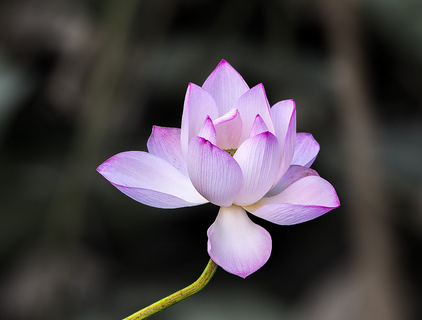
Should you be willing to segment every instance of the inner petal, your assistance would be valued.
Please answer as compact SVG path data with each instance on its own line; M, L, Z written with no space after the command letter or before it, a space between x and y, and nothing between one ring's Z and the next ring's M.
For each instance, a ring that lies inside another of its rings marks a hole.
M248 91L244 94L238 99L233 107L239 110L243 122L242 129L242 133L240 143L244 141L249 137L250 133L255 121L256 115L259 114L266 125L268 129L271 133L275 134L273 122L270 112L270 107L265 92L263 85L259 84Z
M230 149L236 149L239 145L239 143L242 131L242 120L239 112L237 109L233 109L218 119L214 120L214 124L217 135L217 146L225 150Z
M237 150L233 157L240 166L244 178L242 187L235 199L235 204L242 206L251 204L262 198L271 188L275 180L280 163L280 155L278 141L274 135L267 131L246 140Z

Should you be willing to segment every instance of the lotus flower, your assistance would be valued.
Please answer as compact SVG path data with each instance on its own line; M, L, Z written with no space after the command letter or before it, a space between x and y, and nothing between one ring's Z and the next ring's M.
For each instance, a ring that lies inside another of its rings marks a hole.
M252 222L247 213L280 225L292 225L313 219L339 206L339 201L334 187L310 168L319 151L319 145L309 133L296 133L296 115L294 100L281 101L270 108L263 85L259 84L250 89L243 79L231 65L223 60L206 80L202 87L190 83L186 93L181 124L181 129L154 126L147 144L148 152L135 151L123 152L112 157L98 167L98 172L123 193L141 203L158 208L175 208L199 205L210 202L220 207L216 220L208 229L208 252L212 260L226 271L244 278L262 267L269 258L272 248L271 236L264 228Z

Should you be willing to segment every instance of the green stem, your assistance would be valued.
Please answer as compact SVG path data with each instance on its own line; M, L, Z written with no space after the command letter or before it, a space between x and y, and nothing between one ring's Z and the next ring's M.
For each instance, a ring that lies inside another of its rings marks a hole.
M136 320L145 319L152 315L161 311L189 297L198 292L208 284L217 269L217 265L210 259L205 269L199 278L195 282L188 286L162 299L139 311L122 320Z

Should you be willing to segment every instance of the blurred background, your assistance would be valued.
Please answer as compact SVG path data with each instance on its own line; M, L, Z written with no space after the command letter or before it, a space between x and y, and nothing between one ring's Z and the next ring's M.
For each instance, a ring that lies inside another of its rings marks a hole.
M208 261L206 231L216 217L218 208L212 205L170 210L153 209L138 203L120 193L95 171L98 165L116 153L131 150L144 150L153 125L180 127L184 95L189 81L201 85L223 58L241 74L250 87L263 82L271 105L283 99L295 99L299 132L311 132L322 147L313 168L334 185L342 203L341 207L311 222L293 226L279 226L251 217L273 235L273 253L267 264L245 280L219 269L210 283L201 293L159 314L153 319L244 319L347 320L376 319L391 320L422 319L422 182L422 2L417 0L315 1L166 0L1 0L0 9L0 319L120 319L195 281Z

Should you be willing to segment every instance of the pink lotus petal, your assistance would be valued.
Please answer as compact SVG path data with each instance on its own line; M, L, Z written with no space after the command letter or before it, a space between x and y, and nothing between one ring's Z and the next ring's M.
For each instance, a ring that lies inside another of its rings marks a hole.
M218 119L214 120L214 123L217 135L217 143L216 145L222 149L237 149L239 145L239 142L242 131L242 121L239 113L237 109L233 109Z
M257 201L264 196L273 185L277 174L280 162L280 156L279 145L277 139L274 135L267 131L246 140L237 150L233 157L240 166L243 176L243 183L242 188L235 198L235 204L243 206L251 204Z
M198 136L203 138L209 141L213 144L216 145L217 141L216 129L215 128L213 122L210 118L211 117L207 117L205 120L203 125L199 133L198 132Z
M316 158L320 149L320 146L310 133L296 133L296 143L295 150L292 162L292 164L299 165L307 167L311 166Z
M275 134L274 127L270 112L270 108L265 92L263 85L259 84L248 91L239 98L236 102L233 107L239 110L243 122L242 135L240 140L240 144L248 138L249 138L250 132L253 126L257 113L261 116L265 123L268 129L271 133Z
M338 207L338 205L334 206L310 205L304 205L285 203L273 203L262 207L253 213L255 215L261 218L276 224L283 225L292 225L301 223L309 221L319 217L324 214Z
M270 256L272 247L272 242L271 237L265 229L251 221L244 210L241 207L235 206L221 208L215 221L208 230L208 253L214 262L228 272L239 276L245 278L260 268L266 263Z
M307 176L314 175L319 176L315 170L305 167L297 165L291 165L288 170L272 189L264 197L272 197L277 195L283 191L292 184L297 181Z
M183 156L181 147L180 134L181 130L178 128L171 128L165 127L153 126L152 132L147 142L147 146L149 153L157 156L165 160L177 169L187 176L187 171L186 162Z
M293 100L286 100L279 102L272 107L271 110L272 117L274 122L275 132L280 144L280 150L282 154L281 163L279 171L276 180L278 180L282 177L289 167L293 158L295 146L296 134L296 111L295 104Z
M259 217L274 223L282 225L290 225L305 222L313 219L339 206L340 204L336 192L330 183L318 176L311 175L303 178L295 182L283 191L277 195L272 197L264 198L252 205L244 208L248 211Z
M256 115L252 128L250 132L249 137L250 138L263 132L267 132L268 130L268 128L263 120L259 114L257 115Z
M194 84L190 83L187 90L184 103L181 128L181 143L183 154L186 158L189 143L193 136L197 136L204 122L208 115L212 120L218 117L218 110L214 99L207 91Z
M189 147L187 160L187 164L189 176L193 184L200 194L202 194L206 199L215 204L221 206L230 206L240 189L243 182L242 172L237 162L228 153L201 137L194 137L191 141Z
M167 161L149 153L138 151L131 151L117 154L106 161L96 169L101 174L118 189L135 200L150 206L161 208L174 208L202 204L208 202L196 190L193 186L188 177L184 175Z
M220 116L226 114L233 106L237 99L249 89L249 87L238 72L228 63L223 59L216 68L206 80L202 87L210 93L214 98L217 104Z
M181 129L154 126L147 144L149 153L137 151L120 153L107 160L97 168L98 172L122 192L135 200L148 205L161 208L173 208L198 205L209 201L221 207L216 220L208 229L208 253L215 263L227 271L244 278L257 270L265 264L271 253L272 241L268 232L250 220L246 210L256 216L281 225L296 224L316 218L340 205L336 192L331 185L310 168L319 151L319 145L310 134L296 133L296 109L293 100L282 101L270 108L263 85L258 85L250 89L241 76L223 59L201 87L190 83L185 96Z

